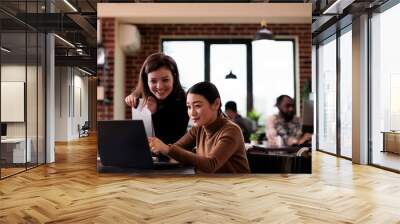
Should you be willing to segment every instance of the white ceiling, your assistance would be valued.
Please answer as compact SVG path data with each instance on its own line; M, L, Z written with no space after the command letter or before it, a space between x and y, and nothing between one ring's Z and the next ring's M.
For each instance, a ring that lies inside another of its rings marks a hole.
M140 24L151 23L172 24L176 23L180 24L201 23L222 23L226 24L239 23L260 23L261 20L266 20L268 24L277 23L281 24L290 23L294 24L299 23L307 23L311 24L312 20L312 7L311 3L98 3L97 7L98 11L98 17L116 18L119 22L124 22Z

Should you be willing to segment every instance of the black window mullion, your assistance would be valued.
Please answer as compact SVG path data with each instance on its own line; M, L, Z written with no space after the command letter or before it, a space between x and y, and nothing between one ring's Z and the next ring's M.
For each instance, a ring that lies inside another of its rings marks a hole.
M39 157L39 68L39 34L40 33L36 32L36 74L36 166L38 166L39 162L38 163Z
M315 79L316 85L316 92L315 97L316 102L315 103L316 107L315 114L316 112L315 128L316 146L316 150L319 150L319 110L319 52L318 54L319 48L319 44L317 44L315 48L315 60L316 66L315 70L316 74L316 81Z
M297 76L296 78L297 71L296 64L297 66L296 59L296 48L295 41L292 39L291 39L293 52L293 72L294 80L293 84L294 86L294 99L299 99L297 98L301 96L297 96L297 88L301 88L299 87L301 86L297 87L296 82L297 84ZM299 86L300 84L300 73L299 75ZM299 101L301 105L301 100L299 100ZM296 106L297 108L297 105Z
M1 119L1 109L2 111L1 104L1 82L2 76L1 72L2 62L2 55L1 57L2 53L0 49L0 124L2 124ZM2 24L0 21L0 48L2 45L2 31L1 33L2 28ZM2 179L2 173L1 175L2 165L0 161L0 179ZM0 144L0 158L2 158L1 156L2 148L2 144Z
M367 109L368 107L367 118L368 121L367 126L367 138L368 144L367 146L368 150L367 161L368 159L368 164L373 164L373 160L372 133L372 95L373 91L372 86L371 80L372 82L372 58L371 60L372 54L372 22L371 23L373 13L371 12L368 13L367 28L367 44L368 48L367 59L367 63L368 67L367 72L367 93L368 91L367 100Z
M211 61L210 56L210 45L211 45L210 41L206 40L204 41L205 47L204 59L205 65L205 81L210 81L210 65Z
M27 170L27 158L28 154L27 152L28 146L27 135L28 129L27 110L27 90L28 86L27 84L28 80L27 76L28 70L27 72L28 62L28 27L26 23L25 28L25 76L24 95L24 111L25 131L25 170ZM26 0L25 2L25 21L27 21L27 4L28 4Z
M247 112L249 112L252 110L253 106L253 77L252 70L253 72L252 53L252 46L251 41L247 41L246 43L247 57L247 80Z
M341 74L340 53L340 39L341 33L339 29L338 29L336 33L336 153L340 158L341 154L341 109L340 105L341 101L340 87L341 81Z

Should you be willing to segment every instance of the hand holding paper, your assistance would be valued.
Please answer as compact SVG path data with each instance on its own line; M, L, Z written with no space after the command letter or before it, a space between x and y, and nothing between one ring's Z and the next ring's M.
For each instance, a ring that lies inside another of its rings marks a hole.
M154 129L153 129L151 112L146 105L143 104L143 100L139 99L139 104L137 108L132 107L132 120L143 120L143 121L145 128L147 137L151 137L154 136Z

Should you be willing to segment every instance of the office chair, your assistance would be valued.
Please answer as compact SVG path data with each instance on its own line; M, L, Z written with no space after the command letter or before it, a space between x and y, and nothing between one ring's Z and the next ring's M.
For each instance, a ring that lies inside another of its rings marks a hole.
M90 128L89 123L89 121L85 121L84 126L83 124L81 128L79 124L78 123L79 138L82 137L86 137L90 134L88 132Z

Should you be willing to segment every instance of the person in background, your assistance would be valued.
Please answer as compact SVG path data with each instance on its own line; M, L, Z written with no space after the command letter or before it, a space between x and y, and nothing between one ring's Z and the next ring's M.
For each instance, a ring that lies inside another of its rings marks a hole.
M245 142L250 142L249 138L250 136L254 131L252 122L248 119L241 116L237 111L237 106L235 102L233 101L228 101L225 105L225 114L241 128L244 138Z
M137 107L139 103L139 98L142 98L144 103L152 114L152 119L155 135L159 139L168 144L174 143L186 133L189 119L186 106L186 95L181 85L179 78L179 74L177 65L173 58L162 53L154 53L147 57L141 68L139 76L139 80L138 84L133 92L125 98L126 104L131 107ZM163 160L168 159L164 157Z
M267 118L266 127L266 134L269 146L288 146L303 145L311 140L311 134L307 133L303 134L302 129L301 121L299 117L295 116L295 109L294 100L290 96L286 95L282 95L277 98L276 103L279 113L271 116Z
M156 137L149 137L149 145L153 153L161 153L170 157L182 163L193 165L198 173L249 173L250 170L245 150L244 140L240 128L222 113L221 108L221 101L219 93L215 85L209 82L200 82L191 87L188 91L187 96L187 112L194 125L183 137L173 144L166 144L161 140ZM192 151L195 147L196 151Z

